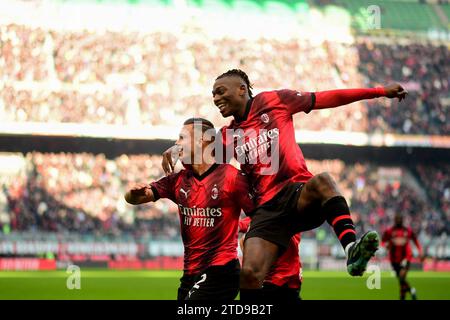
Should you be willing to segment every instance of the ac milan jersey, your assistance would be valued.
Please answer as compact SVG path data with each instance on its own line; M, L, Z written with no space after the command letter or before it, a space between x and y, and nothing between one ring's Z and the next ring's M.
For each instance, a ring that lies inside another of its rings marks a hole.
M295 140L295 133L292 115L302 111L308 114L314 106L315 98L314 93L304 93L287 89L260 93L249 100L244 120L240 122L233 120L229 126L223 127L221 131L223 142L226 146L233 143L235 157L241 164L241 170L247 174L251 182L255 196L255 201L258 206L273 198L280 190L290 182L306 182L313 176L308 170L301 150Z
M421 247L414 232L413 232L411 228L403 227L395 227L388 228L384 233L382 239L383 243L387 244L389 252L389 258L392 263L400 263L404 260L410 261L412 257L412 251L410 241L414 241L420 252L421 251Z
M290 288L299 289L302 281L301 272L301 263L299 253L299 245L301 237L300 233L295 235L291 238L288 246L285 252L277 259L267 275L264 281L270 283L280 286L286 285ZM250 222L250 217L247 217L239 221L239 231L244 233L248 230Z
M184 257L184 272L188 274L198 273L210 266L217 265L223 265L233 259L237 259L238 220L242 209L247 213L253 210L253 202L249 193L249 187L245 175L234 167L228 164L214 164L203 174L199 176L189 167L150 184L156 199L167 198L178 204L181 229L181 234L185 250Z

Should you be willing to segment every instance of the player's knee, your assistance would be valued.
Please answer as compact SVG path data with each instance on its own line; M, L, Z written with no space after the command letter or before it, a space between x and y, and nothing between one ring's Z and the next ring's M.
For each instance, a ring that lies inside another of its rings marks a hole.
M262 270L256 266L243 266L240 273L240 282L241 288L260 288L263 282L265 276Z
M323 172L316 175L308 182L308 190L312 191L321 202L325 201L334 196L339 195L339 191L335 182L331 175L327 172Z
M316 187L320 189L323 188L333 188L335 185L334 179L332 177L328 172L323 172L319 174L318 174L312 178L315 180Z

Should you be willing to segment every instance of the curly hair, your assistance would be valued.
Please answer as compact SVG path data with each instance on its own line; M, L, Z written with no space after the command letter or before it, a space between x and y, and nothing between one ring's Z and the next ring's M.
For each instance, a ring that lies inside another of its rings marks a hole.
M247 85L248 93L251 99L253 97L253 93L252 93L251 89L253 89L252 85L251 85L247 74L243 71L239 69L231 69L217 77L216 80L226 77L232 76L236 76L241 78L245 83Z

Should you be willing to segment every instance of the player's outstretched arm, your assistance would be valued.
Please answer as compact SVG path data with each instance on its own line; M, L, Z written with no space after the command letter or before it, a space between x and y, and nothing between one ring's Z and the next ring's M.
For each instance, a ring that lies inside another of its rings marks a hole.
M343 89L315 92L315 104L313 109L319 109L332 108L345 105L354 102L367 99L371 99L380 97L397 98L401 101L407 96L408 92L399 84L395 83L396 84L391 84L384 87L369 88L351 89Z
M125 200L129 203L134 205L138 205L144 203L151 202L155 201L155 197L150 185L142 183L136 185L129 190L125 195Z

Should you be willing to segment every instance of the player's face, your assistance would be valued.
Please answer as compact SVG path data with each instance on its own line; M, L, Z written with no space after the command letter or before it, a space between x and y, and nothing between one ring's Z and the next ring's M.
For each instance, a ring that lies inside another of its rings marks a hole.
M186 164L190 164L193 156L194 145L193 132L193 125L184 125L181 130L179 134L179 137L175 144L180 147L180 160Z
M202 130L201 126L195 126L193 123L188 125L184 125L179 134L179 137L175 144L180 147L180 152L179 156L181 161L186 164L200 164L202 160L202 153L203 149L204 141L202 137Z
M402 226L403 222L403 217L399 216L395 216L395 225L398 226Z
M216 80L213 86L213 90L212 92L214 103L219 109L223 117L227 117L239 114L240 111L244 108L246 103L245 94L245 86L238 77L229 76L231 77L226 77Z

